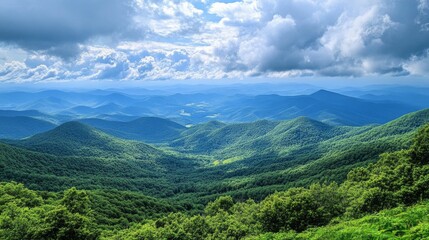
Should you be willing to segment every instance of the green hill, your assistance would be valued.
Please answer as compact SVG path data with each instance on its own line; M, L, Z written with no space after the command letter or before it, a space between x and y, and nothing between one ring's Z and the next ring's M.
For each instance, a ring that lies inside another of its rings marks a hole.
M66 123L54 129L20 141L8 141L16 146L0 143L0 180L24 183L31 189L44 191L36 192L14 183L0 184L0 239L48 239L61 234L81 234L89 239L208 239L349 239L362 237L385 239L420 239L427 236L427 202L413 206L420 201L429 199L429 124L429 109L406 115L386 124L357 127L334 126L304 117L279 122L263 120L251 123L229 124L215 122L194 126L184 131L170 148L201 155L188 155L150 146L141 142L118 139L92 127L76 122ZM88 191L82 191L72 188L60 193L44 192L64 190L74 186Z
M186 129L185 127L179 124L169 120L155 117L143 117L132 121L126 122L115 121L111 121L99 119L82 119L78 121L99 129L114 136L123 138L127 139L138 140L149 142L164 142L178 137L182 131Z
M118 139L92 127L76 122L66 123L50 131L23 140L10 142L14 145L44 154L53 154L67 162L75 158L78 166L86 161L85 166L105 164L109 169L93 173L95 178L104 177L104 171L117 173L125 183L120 189L133 189L136 181L156 182L153 186L165 185L169 182L173 182L165 194L179 201L190 201L196 203L203 203L221 194L227 193L238 199L245 199L249 198L260 199L273 192L297 186L306 186L313 182L322 181L343 181L351 169L374 162L381 153L407 148L411 143L412 135L418 127L429 121L429 110L423 110L402 117L386 124L377 126L352 127L334 126L304 117L286 121L273 121L263 120L251 123L228 124L213 122L194 126L184 130L179 138L171 144L170 149L183 152L166 151L140 142ZM118 184L117 177L106 180L109 187ZM27 157L21 157L17 162L22 162Z
M164 153L150 146L140 142L136 142L128 141L116 138L87 125L77 122L67 122L50 131L38 134L27 139L13 142L16 145L30 150L62 156L80 156L93 157L129 159L152 158L158 158L164 155Z
M280 152L289 150L290 147L307 145L316 143L347 133L355 128L333 126L314 120L304 117L300 117L292 120L282 121L273 121L263 120L250 123L228 124L217 124L211 123L198 125L194 126L183 132L181 137L170 145L182 151L201 154L211 154L218 158L247 157L264 153Z
M236 202L229 196L222 196L207 204L204 210L204 214L191 216L179 213L171 214L156 220L143 223L117 233L108 239L167 239L171 238L188 239L346 239L426 239L428 235L429 191L427 187L429 180L429 123L418 130L413 139L413 144L409 149L382 154L375 163L365 167L357 167L348 173L347 180L340 184L332 183L318 183L305 187L290 188L286 191L275 192L259 202L251 200Z
M31 136L38 133L50 130L56 127L56 125L50 122L45 121L30 117L24 116L0 116L0 138L13 139L18 139Z
M201 163L195 158L191 158L171 152L166 152L140 142L130 141L118 139L93 128L77 122L68 122L50 131L36 135L28 139L10 142L16 147L5 144L0 144L0 166L3 170L0 174L0 180L11 180L28 184L32 189L49 190L61 190L67 187L76 186L88 189L114 189L139 191L155 196L172 194L174 187L170 182L177 175L177 171L190 171Z
M229 124L229 125L216 122L210 122L206 124L198 125L192 127L182 133L182 137L171 144L171 146L176 147L185 151L195 153L203 153L210 154L222 152L224 149L236 144L250 140L266 134L275 127L278 123L264 120L251 123Z
M239 199L260 199L272 192L286 189L297 186L305 186L318 181L333 181L342 182L350 170L359 166L364 166L376 160L381 153L405 149L410 146L413 135L418 127L429 121L429 110L422 110L402 117L384 125L376 126L352 127L336 127L305 118L300 118L279 123L271 130L261 137L237 138L238 140L210 154L215 154L213 166L189 173L189 177L195 186L196 191L181 195L181 197L188 198L212 199L216 196L227 193ZM209 132L208 136L221 130L226 127ZM243 131L238 134L232 136L243 136ZM205 179L201 183L194 179Z
M167 182L163 176L164 168L153 159L142 161L118 159L114 161L107 161L103 159L92 157L76 157L78 156L65 157L57 156L25 150L0 143L0 179L3 181L13 181L24 183L32 189L56 191L74 186L89 189L112 189L133 190L156 194L154 190L163 187L168 186Z

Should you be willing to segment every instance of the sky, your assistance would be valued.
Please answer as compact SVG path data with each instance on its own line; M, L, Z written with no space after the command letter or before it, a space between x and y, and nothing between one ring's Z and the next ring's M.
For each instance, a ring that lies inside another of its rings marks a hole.
M125 83L123 82L174 81L186 82L249 81L256 79L267 81L276 81L283 79L339 79L350 82L366 79L379 83L390 81L408 81L415 79L426 80L429 75L429 0L244 0L240 1L184 0L18 0L2 0L0 4L0 84L23 83L29 84L40 83L70 82L84 84L91 81Z

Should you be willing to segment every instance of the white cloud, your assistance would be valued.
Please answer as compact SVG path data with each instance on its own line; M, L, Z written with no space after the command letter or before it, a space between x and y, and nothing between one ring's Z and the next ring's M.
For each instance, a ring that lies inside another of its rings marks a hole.
M194 0L134 0L127 7L119 9L108 20L113 26L107 26L97 20L97 26L91 26L85 14L69 11L58 1L54 9L72 15L71 22L62 22L57 26L66 26L69 31L75 20L79 20L76 24L85 34L77 34L72 42L63 41L67 35L61 31L56 35L55 31L44 31L43 37L51 40L34 45L28 44L35 39L28 37L26 43L11 39L1 39L0 54L8 55L0 59L0 81L37 81L101 79L124 80L135 80L237 78L256 76L281 77L319 75L332 76L366 76L389 75L393 76L410 74L427 76L429 40L429 5L427 0L370 0L354 1L332 0L246 0L231 2L221 2ZM55 18L50 14L46 19L36 20L37 24L46 30ZM40 17L48 10L38 8L36 15ZM123 6L119 0L115 4L102 9L109 9L115 6ZM0 33L11 30L0 24ZM14 14L8 14L7 18L14 19ZM35 16L28 12L29 17L25 22ZM97 0L90 0L93 8ZM121 22L114 24L115 19Z
M415 56L411 58L409 62L407 62L403 67L413 75L422 76L428 76L429 74L429 49L423 57L417 57Z
M253 0L245 0L241 2L226 3L220 2L216 2L212 4L209 10L209 13L214 14L222 18L222 21L226 23L232 23L230 24L239 23L243 24L246 23L254 23L259 21L261 17L261 13L258 8L257 1Z

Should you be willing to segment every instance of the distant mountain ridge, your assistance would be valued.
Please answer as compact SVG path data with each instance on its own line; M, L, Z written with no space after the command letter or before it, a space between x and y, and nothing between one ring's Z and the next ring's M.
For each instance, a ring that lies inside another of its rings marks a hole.
M263 119L272 120L287 120L303 116L334 125L342 125L359 126L376 123L382 124L408 113L421 109L422 104L411 105L409 101L405 104L397 101L386 101L374 100L351 97L325 90L320 90L307 95L284 96L275 94L265 95L250 95L238 94L231 91L214 93L211 91L199 93L154 95L144 95L146 91L139 95L135 91L133 95L112 91L100 91L84 92L45 91L35 93L19 92L1 93L0 98L0 108L20 110L37 110L49 113L50 117L62 122L81 119L94 118L117 121L126 121L144 116L158 117L171 120L183 125L203 123L215 120L226 122L251 122Z
M418 108L404 104L394 103L387 103L373 102L366 100L350 97L324 90L320 90L312 94L296 96L263 95L238 98L232 100L226 104L229 107L222 113L228 117L230 121L254 121L260 119L285 120L303 116L336 125L350 125L354 126L365 125L373 123L385 123L410 112L416 111Z
M56 125L50 122L30 117L24 116L13 116L13 113L9 114L6 114L10 116L0 116L0 138L13 139L18 139L30 136L35 134L53 129Z
M177 138L182 131L186 129L184 126L172 121L165 119L154 117L142 117L135 120L130 121L126 122L116 121L111 121L99 119L81 119L77 121L90 125L114 136L115 136L127 139L139 140L147 142L164 142L173 139Z

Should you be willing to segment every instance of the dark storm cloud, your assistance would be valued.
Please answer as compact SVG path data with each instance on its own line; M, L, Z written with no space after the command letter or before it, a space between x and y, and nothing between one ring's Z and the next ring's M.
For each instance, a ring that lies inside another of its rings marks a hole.
M130 1L118 0L23 0L18 1L14 0L2 0L0 10L0 41L17 45L27 50L44 51L48 53L66 58L77 54L81 50L78 44L82 43L91 38L97 36L109 35L124 30L130 22L130 15L132 11L132 7Z

